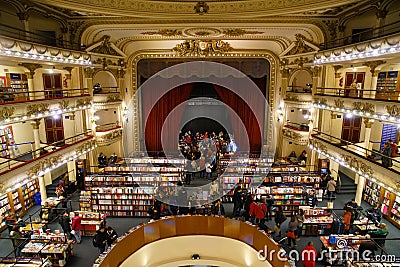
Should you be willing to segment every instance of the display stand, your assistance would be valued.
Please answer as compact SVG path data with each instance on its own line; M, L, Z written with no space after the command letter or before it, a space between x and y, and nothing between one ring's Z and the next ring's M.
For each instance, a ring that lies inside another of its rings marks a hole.
M312 208L308 206L300 207L303 211L305 220L303 222L303 228L302 235L307 236L312 236L323 235L327 234L327 230L331 227L327 227L333 223L333 217L332 213L329 209L325 207L317 208Z
M367 180L365 184L363 199L372 206L375 206L380 204L381 200L381 191L384 190L381 186L369 180Z
M0 197L0 216L4 218L2 219L4 220L0 221L0 231L2 231L6 228L7 228L5 217L5 216L11 212L11 206L9 200L8 194L7 194Z
M74 213L78 213L81 218L82 218L81 222L82 226L81 233L82 236L93 236L95 235L97 230L99 229L102 222L105 218L105 214L97 213L99 212L81 211L74 211Z

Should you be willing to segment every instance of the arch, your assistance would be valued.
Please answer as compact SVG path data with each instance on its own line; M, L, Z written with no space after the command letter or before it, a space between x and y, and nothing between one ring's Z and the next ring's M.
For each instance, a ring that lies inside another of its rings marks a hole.
M101 86L104 87L117 87L118 85L117 80L113 74L113 73L107 70L98 70L93 76L93 84L100 83Z
M308 84L312 84L312 73L310 69L306 68L302 68L293 72L290 77L289 81L289 85L296 86L301 86L305 87L307 83Z

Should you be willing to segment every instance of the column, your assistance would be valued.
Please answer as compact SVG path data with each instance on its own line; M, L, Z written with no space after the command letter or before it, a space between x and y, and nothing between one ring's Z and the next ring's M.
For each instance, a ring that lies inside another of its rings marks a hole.
M285 99L286 98L286 94L288 87L288 83L289 69L288 69L284 67L280 72L281 72L281 99Z
M370 69L371 75L372 77L370 86L370 90L374 90L375 91L370 91L367 93L362 95L365 97L374 98L375 98L376 90L375 92L376 88L377 80L379 71L376 71L376 68L380 65L384 64L387 62L380 60L376 60L378 61L369 61L363 64L364 66L368 66Z
M355 199L356 203L360 206L361 204L363 193L363 191L365 183L365 177L363 176L359 176L357 187Z
M345 36L345 30L346 26L342 25L339 25L338 28L337 40L338 40L335 45L339 45L340 46L344 45L348 43L351 43L350 40L343 40L343 39Z
M28 92L29 92L27 101L28 100L33 100L37 98L38 96L36 95L35 97L34 90L35 92L33 77L34 79L35 70L39 68L42 68L42 65L33 63L20 63L19 65L29 70L29 71L25 73L27 75L28 83ZM20 97L22 97L21 95Z
M34 120L30 122L33 130L34 138L34 147L35 153L33 153L33 158L36 158L40 156L40 134L39 132L40 120Z
M319 69L321 68L316 66L312 68L313 73L312 82L312 95L314 96L316 93L316 89L319 85L319 81L320 81L319 77L321 69Z
M385 25L385 19L388 13L388 11L384 8L380 8L376 11L376 15L377 19L375 28L379 28L378 29L374 31L374 37L376 37L385 32L383 28L380 28Z
M335 79L334 88L341 88L340 83L340 81L341 73L337 71L342 68L342 65L334 65L333 68L334 66L335 74ZM344 93L340 91L339 91L338 93ZM336 93L334 92L328 92L331 93Z
M329 168L331 172L332 177L336 177L337 179L337 185L339 184L339 180L340 178L338 173L339 169L339 163L336 162L332 160L330 160L329 164Z
M93 82L94 68L88 67L84 69L86 85L89 91L90 96L93 97Z
M44 200L47 199L46 185L45 183L44 176L39 176L41 177L38 177L39 184L39 188L42 202L42 204Z
M369 150L370 146L370 142L371 132L371 128L374 121L372 119L364 118L363 117L363 121L365 125L364 143L364 147L368 150ZM369 151L367 151L366 151L364 156L366 156L370 155Z
M75 161L68 161L67 163L68 177L70 182L75 181L76 181L76 166Z
M24 11L22 12L17 13L17 15L19 19L23 24L24 26L24 30L27 31L25 34L29 41L30 35L28 32L30 31L29 24L29 15L27 11Z

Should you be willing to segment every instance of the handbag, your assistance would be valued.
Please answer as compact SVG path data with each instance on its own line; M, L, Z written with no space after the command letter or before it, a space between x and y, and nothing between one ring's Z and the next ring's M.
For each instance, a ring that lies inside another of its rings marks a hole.
M75 230L71 230L70 234L71 233L73 235L75 235Z
M295 236L294 231L288 231L286 235L287 235L288 239L289 238L295 239Z

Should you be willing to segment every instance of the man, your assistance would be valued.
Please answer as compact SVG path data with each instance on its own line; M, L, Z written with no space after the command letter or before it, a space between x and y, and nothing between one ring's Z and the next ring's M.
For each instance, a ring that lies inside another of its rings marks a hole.
M72 230L70 224L70 218L66 209L63 214L59 217L59 224L60 224L62 229L64 233L65 234L66 234L68 239L70 240L71 238L71 232Z
M388 142L391 149L391 157L396 157L398 152L398 147L390 138Z
M110 247L116 240L117 240L118 236L117 232L111 227L109 225L107 228L108 239L107 242Z
M81 220L82 222L82 220L78 213L75 212L72 221L72 226L73 234L75 238L77 243L80 244L81 242L81 236L80 231L82 228Z
M332 201L334 197L334 195L336 191L336 182L333 178L329 178L331 179L327 182L326 190L327 190L328 197L328 201Z
M108 239L109 239L109 237L104 227L101 227L96 233L96 234L93 239L93 244L94 246L99 248L99 252L102 253L105 251Z
M307 194L306 201L307 205L311 207L316 207L318 203L317 199L314 193L314 190L312 190Z
M317 256L317 252L314 246L312 241L309 241L307 245L302 251L302 255L301 256L304 267L315 267L316 263Z
M233 198L233 202L234 206L233 209L233 216L235 217L240 216L240 212L242 208L243 203L243 199L241 186L237 186L234 191Z
M353 224L354 220L356 220L358 217L358 209L359 207L357 203L356 204L354 197L353 199L345 204L345 205L344 209L347 210L351 211L352 215L351 220L351 224Z

